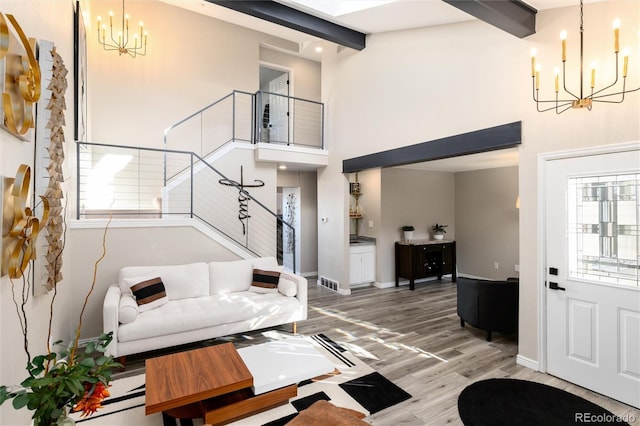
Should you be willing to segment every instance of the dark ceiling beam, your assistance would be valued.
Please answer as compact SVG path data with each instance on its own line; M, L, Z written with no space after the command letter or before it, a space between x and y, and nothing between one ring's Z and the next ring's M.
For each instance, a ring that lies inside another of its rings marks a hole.
M357 50L364 50L366 34L342 26L284 5L271 0L261 0L257 1L247 0L206 0L209 2L218 5L302 32Z
M442 0L445 2L477 18L520 38L526 37L535 33L535 21L537 10L520 0Z
M343 173L351 173L373 168L392 167L485 152L516 147L521 144L521 132L522 126L520 121L493 127L403 147L396 148L359 157L343 160Z

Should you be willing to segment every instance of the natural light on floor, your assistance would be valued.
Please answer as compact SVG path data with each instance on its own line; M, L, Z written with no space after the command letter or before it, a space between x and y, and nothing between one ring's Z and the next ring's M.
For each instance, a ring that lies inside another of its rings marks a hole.
M332 312L325 309L313 307L308 307L323 315L333 317L359 326L371 331L375 331L380 336L368 336L368 339L394 351L406 351L411 352L422 358L431 358L436 359L442 362L448 362L446 359L417 347L396 341L392 342L386 341L382 336L393 337L394 341L399 338L409 337L401 333L395 332L388 329L380 327L367 321L355 320L346 316L342 313ZM359 356L371 359L379 359L362 347L345 342L339 342L353 353ZM333 329L350 339L354 339L353 334L340 329Z

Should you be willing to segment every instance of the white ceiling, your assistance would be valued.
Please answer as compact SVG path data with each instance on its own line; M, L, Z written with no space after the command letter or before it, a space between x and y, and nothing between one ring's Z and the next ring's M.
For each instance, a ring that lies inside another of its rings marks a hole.
M333 16L299 4L293 0L276 0L281 3L344 26L368 34L440 25L477 19L440 0L372 0L373 3L378 2L379 6ZM275 24L210 3L205 0L158 0L166 3L238 25L246 27L297 43L300 47L299 55L312 60L320 61L320 53L316 52L316 46L327 47L334 44L310 35ZM510 149L428 162L403 167L445 171L461 171L488 168L518 165L518 149ZM524 0L531 6L538 10L579 5L579 0ZM302 0L308 3L332 3L333 9L354 5L364 0ZM584 0L584 4L613 0Z
M301 1L310 4L316 3L324 5L329 4L333 5L333 9L360 4L365 0L277 0L278 2L352 29L369 34L440 25L475 20L472 16L440 0L369 0L377 6L335 16L298 3ZM326 46L332 44L313 36L213 4L205 0L158 0L166 3L212 17L273 35L297 43L300 47L300 55L313 60L320 60L319 54L314 50L317 45ZM578 5L580 0L524 0L531 6L538 10ZM587 3L613 0L583 0Z

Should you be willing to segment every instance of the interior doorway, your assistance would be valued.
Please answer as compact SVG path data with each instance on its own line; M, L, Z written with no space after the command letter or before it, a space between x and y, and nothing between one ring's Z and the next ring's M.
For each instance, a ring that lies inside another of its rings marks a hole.
M299 187L278 187L278 214L281 220L278 222L277 237L277 248L279 264L283 265L285 270L300 273L301 259L301 192Z
M260 91L264 93L260 98L258 108L260 114L259 139L260 142L270 143L291 144L290 101L290 95L292 97L291 70L286 68L271 64L262 63L259 68L260 84Z

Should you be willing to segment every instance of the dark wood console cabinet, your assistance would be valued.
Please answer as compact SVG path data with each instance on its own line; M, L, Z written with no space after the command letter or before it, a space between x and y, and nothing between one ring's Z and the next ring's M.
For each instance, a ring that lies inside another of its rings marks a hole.
M414 291L415 285L415 280L418 279L437 276L441 280L442 275L451 274L453 283L456 281L456 245L455 241L445 240L414 240L410 241L401 241L395 243L395 286L399 287L399 278L409 279L410 289Z

